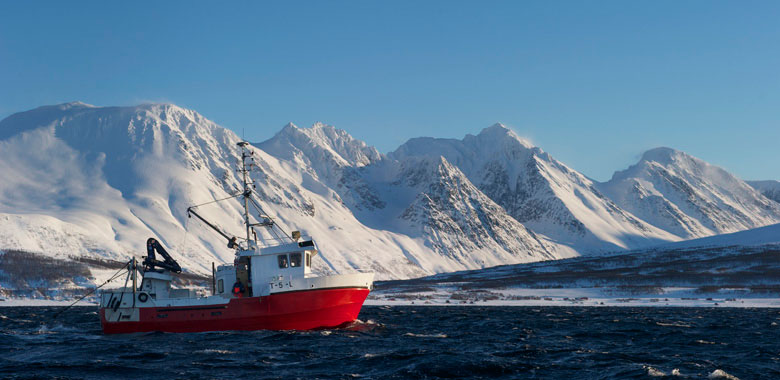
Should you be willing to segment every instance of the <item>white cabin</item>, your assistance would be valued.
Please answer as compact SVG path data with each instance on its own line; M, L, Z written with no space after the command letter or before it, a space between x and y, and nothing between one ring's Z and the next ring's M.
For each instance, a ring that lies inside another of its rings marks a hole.
M241 282L244 288L243 297L262 296L281 290L296 290L294 286L295 281L311 276L311 267L312 259L318 252L316 246L312 240L297 239L299 241L280 245L237 251L235 263L217 266L216 275L216 295L227 297L233 297L233 287L236 282Z

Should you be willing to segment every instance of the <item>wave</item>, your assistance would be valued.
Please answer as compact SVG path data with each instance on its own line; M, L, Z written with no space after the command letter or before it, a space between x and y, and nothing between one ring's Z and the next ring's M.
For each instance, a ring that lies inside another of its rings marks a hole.
M668 375L664 372L660 370L650 366L644 366L644 367L647 371L648 376L655 377L664 377Z
M709 374L708 379L718 379L735 380L739 380L739 378L724 371L720 369L716 369L711 373Z
M675 327L690 328L693 327L689 324L688 324L681 322L656 322L656 325L666 327Z
M415 337L426 338L447 338L449 337L445 334L420 334L410 333L406 333L402 335L405 336Z
M236 352L228 350L212 349L203 349L205 350L201 350L195 351L195 353L214 354L223 354L221 355L235 354Z

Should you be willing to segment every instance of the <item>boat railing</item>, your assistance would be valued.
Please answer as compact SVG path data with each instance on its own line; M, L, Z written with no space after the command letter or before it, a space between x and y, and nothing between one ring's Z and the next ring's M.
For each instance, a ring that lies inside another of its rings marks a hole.
M288 237L263 237L265 238L259 239L255 242L258 248L264 248L276 246L286 244L291 244L295 242ZM298 241L307 241L312 240L312 236L301 236Z

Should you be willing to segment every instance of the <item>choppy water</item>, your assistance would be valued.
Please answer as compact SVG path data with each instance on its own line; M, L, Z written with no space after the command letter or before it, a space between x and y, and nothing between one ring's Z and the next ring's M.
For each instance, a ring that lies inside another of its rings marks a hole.
M340 378L520 378L579 379L646 378L677 373L688 378L706 378L713 374L728 374L741 379L780 378L780 311L767 309L515 307L364 307L358 322L344 329L298 332L222 332L187 334L149 333L118 336L102 336L95 308L73 308L54 320L50 317L61 308L0 308L0 378L71 378L248 379L271 378L287 379Z

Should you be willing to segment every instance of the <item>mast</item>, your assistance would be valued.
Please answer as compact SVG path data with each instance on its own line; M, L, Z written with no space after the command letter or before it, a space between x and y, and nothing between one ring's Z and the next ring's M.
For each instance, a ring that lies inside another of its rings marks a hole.
M245 141L242 141L236 144L242 148L241 171L243 175L243 182L244 190L243 188L244 208L244 215L246 231L246 238L248 242L251 241L251 228L249 218L249 198L251 195L251 190L249 186L248 177L248 171L246 163L246 159L251 157L252 153L247 151L249 150L245 147L249 144Z

